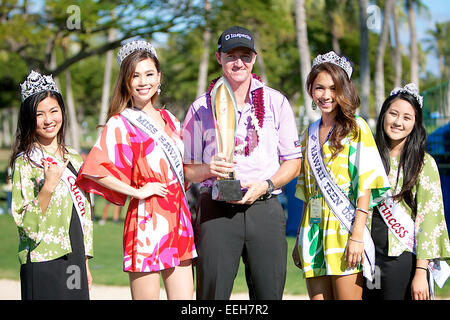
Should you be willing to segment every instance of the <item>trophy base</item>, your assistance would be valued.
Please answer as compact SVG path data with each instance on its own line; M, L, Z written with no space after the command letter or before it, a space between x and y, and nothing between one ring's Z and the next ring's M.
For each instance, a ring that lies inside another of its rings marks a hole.
M242 199L242 194L240 182L239 180L217 180L213 182L212 193L212 199L219 201L237 201Z

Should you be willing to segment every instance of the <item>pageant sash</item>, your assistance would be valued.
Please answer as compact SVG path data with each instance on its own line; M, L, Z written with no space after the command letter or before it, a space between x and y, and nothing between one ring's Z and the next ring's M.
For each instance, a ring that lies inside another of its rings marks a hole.
M330 209L350 234L355 215L355 207L333 180L324 164L321 152L319 134L320 118L310 126L308 140L307 155L308 161L311 169L321 193ZM363 266L363 275L371 282L375 271L375 248L368 228L366 225L363 233L364 249L365 256Z
M414 222L406 212L405 212L403 207L395 201L390 190L386 192L386 199L378 206L379 212L388 228L402 244L412 252L415 252L415 233Z
M411 252L415 254L415 223L405 209L401 206L399 202L395 201L390 190L388 191L386 200L378 206L379 212L388 228L401 243ZM429 282L430 289L430 293L434 292L433 280L441 289L450 275L450 268L445 261L439 261L437 258L429 262L428 268L431 278Z
M76 184L76 177L69 168L66 167L62 174L61 179L68 189L74 204L76 210L80 220L81 225L83 226L87 223L85 215L86 207L86 198L84 194L78 187ZM33 148L29 155L30 159L38 166L42 168L41 159L44 159L51 162L56 164L61 167L64 165L63 163L54 157L45 153L44 151ZM82 228L83 232L84 234L84 228Z
M143 111L129 108L127 108L120 113L134 126L150 137L156 140L164 152L169 162L170 166L178 181L184 194L185 195L183 166L182 156L179 150L169 136L155 124L153 120Z

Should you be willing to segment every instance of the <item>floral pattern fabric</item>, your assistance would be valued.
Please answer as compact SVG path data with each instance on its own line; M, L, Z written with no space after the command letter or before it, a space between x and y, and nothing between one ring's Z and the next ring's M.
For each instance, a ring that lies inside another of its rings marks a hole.
M30 253L31 262L40 262L53 260L72 252L69 234L69 230L73 205L72 199L66 185L61 180L56 187L51 197L47 210L43 214L37 197L44 183L44 170L28 160L25 156L21 155L15 160L13 168L12 207L12 214L19 231L19 260L21 264L27 263L27 254ZM93 257L93 230L91 216L91 207L87 196L86 200L85 223L82 224L86 256ZM82 158L72 148L67 148L67 156L74 168L78 171L82 164Z
M321 194L309 164L306 153L308 133L306 130L301 140L303 157L302 168L296 188L296 197L307 203L306 209L303 213L298 237L299 253L305 278L329 275L346 275L360 272L362 267L347 269L344 253L349 236L349 232L340 222L329 208ZM325 166L334 181L355 206L358 198L364 195L365 190L371 190L370 206L375 206L383 200L383 195L389 188L388 180L372 134L366 122L361 118L357 116L358 134L351 138L347 137L342 142L344 149L333 159L329 141L326 141L322 147L322 153ZM310 223L311 198L321 198L322 206L321 223Z
M124 225L123 243L124 255L123 267L124 271L137 272L152 272L177 266L181 261L191 259L196 257L190 211L183 191L170 167L169 163L161 146L153 138L148 136L132 125L122 115L117 115L109 119L100 136L88 156L77 180L77 184L84 190L101 195L109 201L121 206L125 204L127 196L101 186L85 176L103 177L111 175L136 188L140 188L149 182L159 182L165 184L169 190L165 198L155 195L143 200L132 198L129 205ZM161 116L165 122L164 132L172 139L183 155L183 144L180 138L180 122L166 110L159 110ZM138 211L139 206L144 209Z
M417 204L417 217L412 217L415 222L415 237L416 253L417 259L430 259L445 258L450 259L450 245L448 232L446 224L442 195L439 173L436 163L432 156L426 153L424 159L424 164L416 183L412 190L414 196ZM388 176L393 194L398 194L401 190L403 183L403 169L398 172L400 156L390 158L390 171ZM409 252L393 234L389 231L388 240L389 247L388 252L388 256L399 256L406 250ZM402 199L400 204L411 217L412 211ZM398 183L397 180L397 172L398 174Z

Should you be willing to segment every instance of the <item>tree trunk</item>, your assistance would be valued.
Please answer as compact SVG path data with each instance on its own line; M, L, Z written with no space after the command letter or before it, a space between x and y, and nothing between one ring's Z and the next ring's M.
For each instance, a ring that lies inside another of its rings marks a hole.
M209 0L204 0L205 18L206 23L205 28L203 32L203 51L199 67L197 86L197 97L206 91L207 87L208 68L209 56L209 51L211 35L211 30L209 26L209 16L211 9L211 5Z
M308 75L311 69L311 60L309 48L309 44L307 36L307 27L305 9L305 0L295 0L296 26L296 30L297 40L300 62L301 80L304 99L304 105L307 117L310 122L311 122L319 118L320 116L319 112L312 110L311 105L312 100L309 95L306 87L306 83Z
M411 82L416 84L419 89L419 73L418 49L416 31L416 26L414 6L414 0L407 0L408 18L409 27L410 31L410 60Z
M384 60L385 48L388 40L389 30L389 25L392 8L393 0L386 0L384 9L382 30L380 35L378 44L376 50L375 75L375 98L376 116L378 115L381 109L385 97L384 74Z
M447 118L447 120L450 116L450 83L447 82L447 84L445 90L446 101L445 108L445 115Z
M324 4L329 18L330 24L330 29L332 41L332 49L336 54L341 55L341 50L340 46L339 41L345 33L345 25L351 23L346 20L348 16L346 13L347 0L325 0Z
M336 54L341 55L341 51L339 43L339 39L334 31L332 29L331 33L332 37L332 46L333 50Z
M362 117L368 120L370 115L369 111L370 79L370 72L369 49L369 37L367 23L367 10L368 0L359 0L360 14L360 67L361 89L361 106L360 113Z
M51 55L50 66L50 67L53 71L54 67L55 69L57 64L56 57L56 50L54 47ZM61 88L59 78L58 76L54 76L53 78L57 87L61 90Z
M2 117L3 137L3 141L2 145L10 147L11 145L11 133L10 128L9 115L11 108L6 108L2 110Z
M13 144L15 140L15 134L17 130L18 117L19 109L17 108L11 108L12 116L12 126L11 130L13 139L12 142Z
M258 54L257 59L258 66L260 71L260 75L263 82L267 85L269 85L268 80L266 75L265 66L263 55L261 51L261 49L259 45L260 41L259 33L256 30L254 33L255 42L254 40L255 49ZM257 27L253 28L256 29L256 28Z
M445 58L444 56L438 53L438 61L440 74L439 77L441 82L442 82L447 78L446 76L445 63L444 65Z
M99 125L104 125L106 122L110 94L111 82L111 78L113 58L113 50L106 51L105 71L104 69L103 85L102 92L101 105L99 119ZM108 33L108 42L111 42L115 40L116 34L115 29L110 29ZM101 130L99 130L98 134L100 134Z
M66 88L66 98L65 100L67 109L69 128L70 126L70 145L78 152L80 152L80 132L77 120L75 108L75 102L74 102L72 86L71 81L71 75L68 67L64 72L65 76ZM68 38L67 41L63 46L65 58L67 58L68 44Z
M4 136L3 131L0 127L0 148L4 147ZM0 108L0 124L2 120L2 113Z
M0 126L0 148L3 148L5 146L4 139L4 134L2 128L3 130L4 125L3 124L1 128ZM1 108L0 111L0 124L3 120L3 114Z
M392 13L393 27L395 43L395 48L393 48L393 55L392 55L394 71L394 87L400 87L402 78L402 54L401 45L399 37L399 26L397 9L394 1L392 8Z

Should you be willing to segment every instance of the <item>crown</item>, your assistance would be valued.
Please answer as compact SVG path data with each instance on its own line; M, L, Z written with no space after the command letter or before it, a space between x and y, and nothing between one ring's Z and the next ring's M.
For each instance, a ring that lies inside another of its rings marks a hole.
M423 97L419 95L419 91L417 87L414 83L409 83L402 88L400 87L396 87L391 91L390 96L396 95L400 93L406 93L412 95L418 102L421 108L423 107Z
M337 55L334 51L331 51L327 53L322 55L318 55L313 61L313 67L316 65L328 62L328 63L332 63L342 68L347 74L350 80L353 70L353 69L349 61L345 56L341 57Z
M150 53L155 57L157 58L156 50L155 49L152 44L146 41L142 40L134 40L123 45L119 50L117 56L117 62L119 66L120 66L124 59L129 55L135 51L140 50L146 51Z
M33 70L32 69L30 73L24 82L20 84L21 88L21 100L22 102L30 96L45 91L54 91L60 94L60 92L55 83L51 75L46 76L39 73Z

